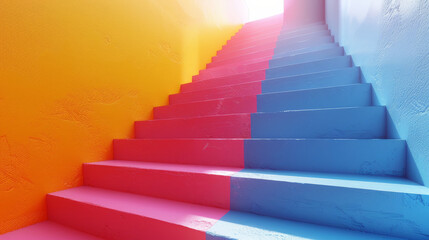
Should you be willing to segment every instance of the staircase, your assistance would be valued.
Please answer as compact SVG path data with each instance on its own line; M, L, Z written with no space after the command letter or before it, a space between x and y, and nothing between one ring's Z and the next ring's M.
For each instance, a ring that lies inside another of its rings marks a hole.
M386 139L386 107L373 105L371 84L361 82L359 67L354 66L352 60L334 40L325 23L315 23L295 29L285 29L279 16L245 25L218 53L191 83L182 85L181 92L170 96L170 105L154 108L154 120L135 122L135 139L114 140L114 160L83 165L84 186L47 195L49 221L0 236L1 240L32 239L92 239L136 240L141 239L174 239L178 240L203 239L213 240L236 239L244 240L263 239L429 239L429 189L405 178L407 142L397 139Z

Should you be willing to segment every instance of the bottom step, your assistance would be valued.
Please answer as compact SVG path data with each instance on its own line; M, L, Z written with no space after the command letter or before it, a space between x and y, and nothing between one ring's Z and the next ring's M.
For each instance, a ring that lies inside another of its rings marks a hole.
M47 221L17 230L0 236L0 240L103 240L100 238L81 232L75 230L55 223L53 222Z
M207 233L206 240L277 240L281 239L294 240L315 239L320 240L334 240L338 239L357 240L373 240L400 239L384 236L364 233L360 232L341 229L321 226L290 221L244 213L231 211L215 224Z

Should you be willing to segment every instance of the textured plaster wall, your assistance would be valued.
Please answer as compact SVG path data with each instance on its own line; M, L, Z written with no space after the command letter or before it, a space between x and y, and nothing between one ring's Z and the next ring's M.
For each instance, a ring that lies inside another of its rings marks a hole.
M375 99L378 104L387 105L389 113L389 131L390 137L407 139L409 149L407 174L412 179L429 187L429 46L429 0L326 0L326 19L337 40L344 46L347 53L352 55L356 65L361 66L365 81L372 83L376 93Z
M152 113L152 107L167 104L167 95L177 92L180 84L191 80L191 76L197 73L240 26L245 16L240 12L242 1L180 0L75 0L71 1L57 0L24 0L20 1L0 1L0 234L46 219L45 198L46 193L76 186L82 184L81 163L110 159L112 155L111 143L113 138L132 138L133 121L149 119Z

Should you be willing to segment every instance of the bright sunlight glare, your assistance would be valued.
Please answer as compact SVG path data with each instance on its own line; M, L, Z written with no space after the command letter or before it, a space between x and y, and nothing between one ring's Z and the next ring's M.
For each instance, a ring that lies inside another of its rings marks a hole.
M246 3L248 7L248 17L247 22L249 22L261 19L280 14L284 12L284 0L245 0Z

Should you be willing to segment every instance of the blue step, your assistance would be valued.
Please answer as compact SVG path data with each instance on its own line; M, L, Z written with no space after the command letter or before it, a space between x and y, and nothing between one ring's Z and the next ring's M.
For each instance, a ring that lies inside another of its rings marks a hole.
M306 239L329 240L397 240L400 238L394 238L386 236L371 234L355 231L317 225L290 221L286 220L233 211L230 211L211 228L206 234L206 240L291 240L302 240Z
M252 138L330 138L353 139L370 139L385 138L386 123L386 112L385 107L380 107L365 107L343 108L328 109L306 110L296 110L273 113L255 113L251 115L251 134Z
M338 56L343 56L344 54L344 49L341 47L332 47L334 48L330 48L313 52L304 53L286 57L278 58L271 60L269 64L271 69L272 68L279 67L287 65L303 63L308 62L330 58Z
M275 50L275 52L280 52L289 51L306 47L314 46L316 45L328 43L333 43L335 39L331 36L320 36L318 37L314 37L310 39L298 40L299 41L290 42L292 41L277 42Z
M231 210L240 211L303 222L336 227L409 239L428 239L429 233L429 189L404 178L381 177L318 173L289 172L284 171L246 169L233 175L231 179Z
M404 140L390 139L361 139L357 140L353 139L249 139L244 142L245 168L254 169L270 169L294 171L301 171L368 175L387 176L394 176L401 177L405 175L406 153L406 143Z
M372 104L371 89L371 84L355 84L349 85L323 88L289 91L276 93L262 94L257 96L257 112L275 112L289 110L312 109L332 108L370 106Z
M338 56L340 57L335 57L327 59L303 63L299 64L291 65L281 67L266 69L266 79L282 77L290 76L309 73L313 73L322 71L326 71L340 68L351 67L352 65L351 56Z
M338 47L340 46L336 43L323 43L325 44L314 45L316 46L307 47L290 51L278 52L275 51L275 52L272 59L274 59L284 57L291 56L299 54L317 51L327 49Z
M326 29L320 29L322 30L318 30L303 34L290 36L284 37L278 37L277 44L284 43L292 41L292 42L302 40L312 39L312 38L324 36L330 36L332 35L330 30Z
M350 84L355 84L360 82L360 68L356 67L351 67L347 68L343 68L320 72L278 78L268 79L262 82L262 93L267 93L276 92L297 90L318 88L325 87L338 86Z

